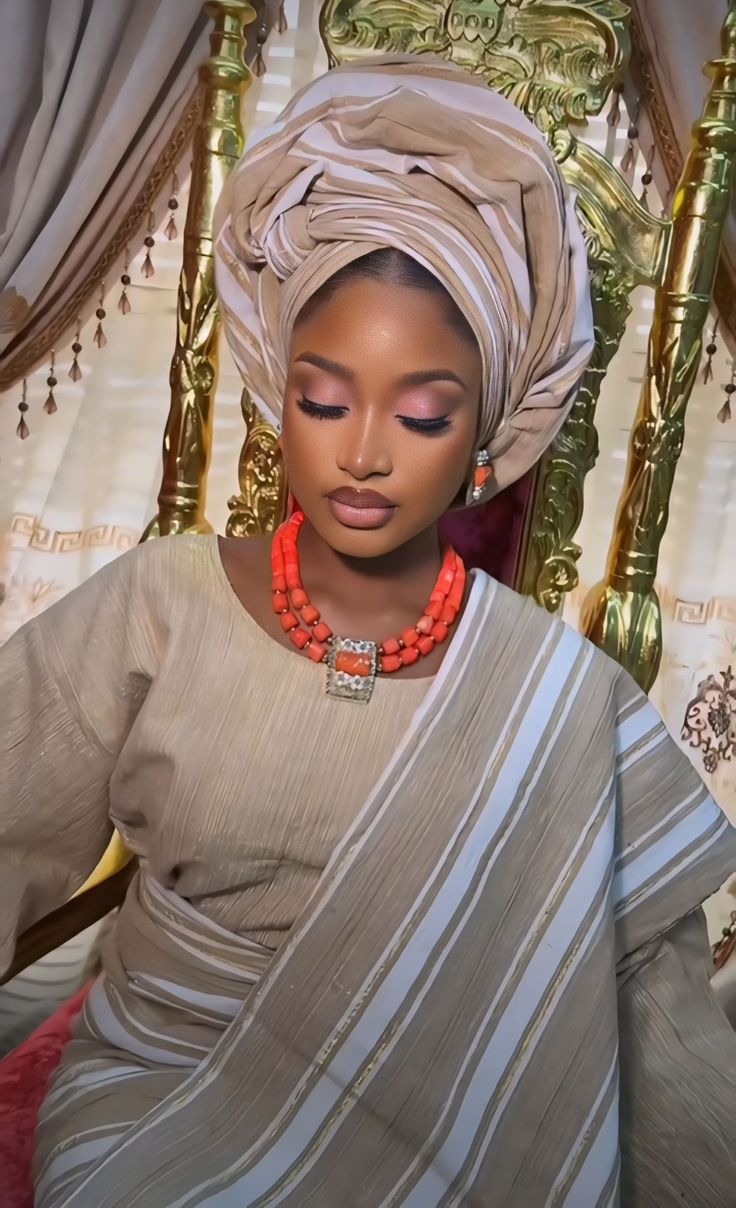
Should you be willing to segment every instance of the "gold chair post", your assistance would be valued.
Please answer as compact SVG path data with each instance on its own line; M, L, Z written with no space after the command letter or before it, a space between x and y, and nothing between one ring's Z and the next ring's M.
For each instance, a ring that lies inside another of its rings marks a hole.
M171 401L163 442L163 477L158 499L158 515L148 526L143 539L171 534L212 531L205 517L206 478L211 448L213 405L217 373L217 342L220 314L215 295L212 232L214 207L225 179L242 152L243 134L240 112L241 97L253 78L244 61L244 27L255 19L256 11L247 0L209 0L203 10L215 23L210 35L210 56L200 70L203 98L202 114L194 138L190 194L185 223L183 265L179 283L176 345L170 372Z
M284 463L276 431L259 412L245 389L241 397L241 407L246 433L238 464L239 493L228 500L229 516L225 532L230 537L259 537L272 534L285 518L288 492Z
M625 482L620 501L605 579L590 592L583 606L582 623L585 634L632 673L647 692L657 678L662 648L661 607L654 587L660 545L667 523L671 489L683 442L685 414L700 360L703 330L709 311L723 228L730 204L736 139L736 0L732 0L722 34L722 57L705 67L712 81L702 118L693 127L692 145L675 198L670 245L662 283L656 294L653 325L649 341L646 376L631 437Z

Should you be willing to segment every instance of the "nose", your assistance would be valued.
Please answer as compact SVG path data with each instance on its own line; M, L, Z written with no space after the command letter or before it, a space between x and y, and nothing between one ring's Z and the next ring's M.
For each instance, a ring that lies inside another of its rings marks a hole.
M339 449L337 460L339 468L348 474L357 481L363 481L374 476L386 477L392 472L393 466L385 423L374 413L367 413L362 416L356 415L342 425L342 443Z

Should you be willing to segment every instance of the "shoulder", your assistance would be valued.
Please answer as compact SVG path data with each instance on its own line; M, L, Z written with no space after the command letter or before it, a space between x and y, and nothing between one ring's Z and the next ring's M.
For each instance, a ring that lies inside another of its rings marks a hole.
M538 648L564 646L566 659L584 663L586 676L598 679L605 688L604 695L615 711L619 707L616 701L618 680L623 676L635 693L642 695L632 680L619 665L560 617L550 613L529 596L525 596L479 572L474 572L481 580L481 590L491 599L496 622L492 629L498 639L499 628L505 637L523 641L525 646Z
M167 631L189 625L195 616L201 625L212 623L212 609L221 608L231 617L233 603L238 602L267 632L272 628L270 539L228 538L215 535L187 535L156 539L131 553L130 577L136 581L136 591L143 610L158 617Z
M544 649L547 665L562 652L563 673L550 688L560 690L558 720L567 719L563 743L573 740L584 753L579 762L581 801L593 800L595 779L608 783L606 825L610 828L613 896L619 957L631 951L698 906L731 875L736 864L736 834L648 698L628 672L557 617L549 615L532 600L487 580L482 586L495 600L496 614L501 620L501 640L516 640L521 662L528 663L530 651ZM499 634L488 633L488 641L498 640ZM564 708L575 697L575 707Z
M178 618L189 616L196 601L211 593L213 580L213 548L217 548L215 536L181 535L147 541L113 559L43 614L41 619L49 626L65 629L70 617L78 633L95 618L108 632L155 635L157 645L176 627Z
M158 669L173 631L191 617L198 582L203 582L208 538L175 537L146 542L114 558L15 632L2 648L6 661L18 651L30 650L42 661L46 671L73 698L79 682L101 682L107 677L118 682L131 673L141 672L150 678Z
M144 583L167 582L184 582L201 579L214 571L224 571L228 575L255 576L268 579L270 575L270 540L254 538L231 538L210 534L184 534L155 539L141 544L117 560L119 570Z
M127 593L133 592L151 600L162 598L169 600L174 596L200 590L212 576L216 563L217 539L215 535L182 534L162 537L143 542L110 563L99 573L99 577L104 578L109 586L116 586Z
M112 565L132 576L144 579L148 577L177 575L186 572L188 568L206 563L217 540L216 536L209 534L183 534L160 537L142 542L115 561Z

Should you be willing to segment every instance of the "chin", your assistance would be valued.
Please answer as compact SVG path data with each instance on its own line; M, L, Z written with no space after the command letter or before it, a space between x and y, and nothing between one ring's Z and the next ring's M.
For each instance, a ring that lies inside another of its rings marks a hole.
M411 532L405 533L405 524L397 525L395 517L387 523L370 528L355 527L342 523L333 516L328 508L318 508L311 513L305 509L305 515L324 541L334 550L348 557L361 558L374 558L384 556L401 546L415 534Z
M355 529L333 522L318 530L325 541L337 552L349 557L360 558L374 558L384 556L404 544L407 538L391 531L391 525L373 529Z

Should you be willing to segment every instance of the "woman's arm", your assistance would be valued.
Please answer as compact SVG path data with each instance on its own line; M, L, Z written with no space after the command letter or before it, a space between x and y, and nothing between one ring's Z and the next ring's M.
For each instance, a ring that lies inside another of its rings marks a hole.
M108 814L108 786L116 759L147 692L156 658L139 583L142 557L138 551L122 556L18 632L0 649L0 973L9 967L18 934L62 903L82 884L103 853L113 830Z
M631 1208L682 1204L692 1208L715 1208L736 1203L736 1036L715 999L709 983L712 965L703 912L698 909L622 962L619 973L622 1175L622 1203Z

